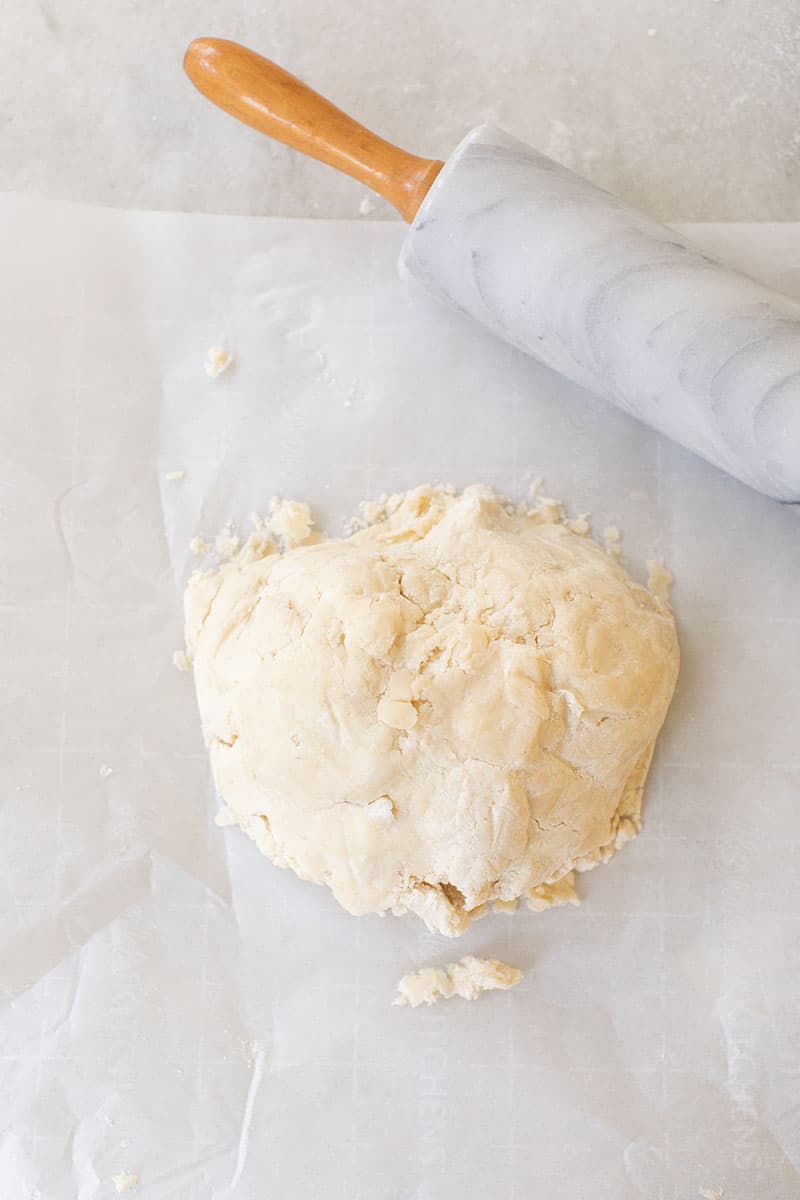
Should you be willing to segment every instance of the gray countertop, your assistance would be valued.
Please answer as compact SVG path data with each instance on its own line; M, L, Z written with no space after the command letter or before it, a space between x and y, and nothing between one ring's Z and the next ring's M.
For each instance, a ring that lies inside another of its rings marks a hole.
M487 118L662 218L678 220L788 220L800 217L800 31L797 0L413 0L345 5L326 0L249 0L213 5L206 0L152 6L137 0L33 0L6 5L0 24L6 53L0 87L0 187L117 206L254 214L355 217L366 194L358 185L239 126L196 94L181 72L181 54L192 36L229 36L271 56L385 136L423 154L445 157L469 128ZM391 210L380 201L368 216L387 216Z

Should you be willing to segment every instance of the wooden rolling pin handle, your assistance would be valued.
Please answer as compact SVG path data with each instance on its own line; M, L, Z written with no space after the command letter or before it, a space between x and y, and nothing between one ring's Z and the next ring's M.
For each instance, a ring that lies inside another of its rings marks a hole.
M414 156L373 134L279 66L236 43L222 39L200 38L190 44L184 58L184 67L191 81L206 97L233 116L274 139L334 167L374 190L391 203L410 223L444 163Z

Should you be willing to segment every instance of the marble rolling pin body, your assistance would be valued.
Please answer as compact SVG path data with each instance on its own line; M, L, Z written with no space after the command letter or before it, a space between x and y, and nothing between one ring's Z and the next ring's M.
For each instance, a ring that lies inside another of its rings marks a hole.
M692 450L754 488L783 501L800 502L800 304L728 268L675 233L502 131L484 125L469 134L446 163L413 155L377 137L284 70L246 48L220 39L198 39L189 47L183 64L195 85L219 106L251 126L351 175L387 198L412 225L401 253L401 271L502 338Z
M482 323L498 336L615 404L758 490L783 501L800 501L800 304L722 265L675 233L498 129L484 126L471 132L444 165L417 213L401 253L401 270L419 280L429 291Z

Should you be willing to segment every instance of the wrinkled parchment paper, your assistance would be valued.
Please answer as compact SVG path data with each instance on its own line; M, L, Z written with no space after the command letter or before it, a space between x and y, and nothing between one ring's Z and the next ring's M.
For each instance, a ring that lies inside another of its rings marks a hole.
M394 264L403 229L392 224L216 218L116 212L0 197L0 545L0 637L2 732L0 1194L10 1200L97 1200L115 1195L114 1175L138 1175L137 1200L371 1199L670 1200L720 1192L727 1200L800 1197L800 510L763 499L398 283ZM489 917L456 944L429 934L415 918L350 918L322 891L270 866L238 831L220 831L189 676L173 669L190 537L262 509L273 493L310 501L323 527L336 533L361 498L427 481L488 482L519 498L537 473L572 509L623 529L627 564L641 577L645 557L663 555L673 572L683 652L681 681L649 782L644 833L609 866L581 878L582 908ZM468 953L493 955L525 968L524 982L511 993L415 1011L390 1007L400 974ZM793 292L800 293L800 226L695 228L698 239ZM215 381L202 368L210 344L229 347L236 366Z

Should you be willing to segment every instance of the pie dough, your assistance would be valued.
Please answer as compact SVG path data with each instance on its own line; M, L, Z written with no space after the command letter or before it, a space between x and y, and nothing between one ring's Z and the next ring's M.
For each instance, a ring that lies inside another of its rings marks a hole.
M261 558L251 550L190 581L186 596L186 640L216 784L226 806L223 822L238 824L274 863L329 888L351 914L415 912L432 930L455 937L491 902L527 898L535 909L573 898L572 888L552 889L561 879L605 861L639 830L643 784L678 675L678 643L662 576L654 596L593 540L569 527L557 502L513 508L482 486L462 492L424 487L369 508L370 524L349 536L277 552L267 537Z
M457 996L471 1001L479 997L483 992L496 989L507 990L515 986L522 978L521 970L495 959L487 959L474 956L466 956L458 962L448 964L442 968L425 968L405 976L399 981L397 998L393 1001L393 1005L417 1007L423 1003L429 1005Z

